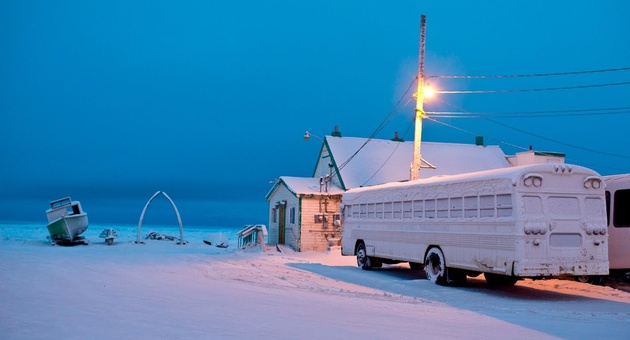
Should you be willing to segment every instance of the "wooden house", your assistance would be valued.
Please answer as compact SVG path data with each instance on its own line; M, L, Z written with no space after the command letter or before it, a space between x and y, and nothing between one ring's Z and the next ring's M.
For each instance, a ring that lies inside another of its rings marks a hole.
M267 195L266 199L269 203L269 219L268 244L283 244L289 246L297 251L325 251L331 246L338 245L341 237L340 225L334 221L339 220L339 206L343 190L337 187L328 185L325 178L304 178L283 176L277 180Z

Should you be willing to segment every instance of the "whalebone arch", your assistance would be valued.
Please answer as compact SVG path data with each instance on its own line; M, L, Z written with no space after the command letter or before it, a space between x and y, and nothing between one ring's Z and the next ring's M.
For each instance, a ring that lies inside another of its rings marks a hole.
M141 240L141 229L143 221L146 211L154 199L161 194L168 200L173 208L177 218L179 226L180 232L180 238L177 244L184 244L188 243L184 239L183 227L180 214L173 200L163 191L157 191L147 202L144 207L140 217L138 226L136 243L143 243Z

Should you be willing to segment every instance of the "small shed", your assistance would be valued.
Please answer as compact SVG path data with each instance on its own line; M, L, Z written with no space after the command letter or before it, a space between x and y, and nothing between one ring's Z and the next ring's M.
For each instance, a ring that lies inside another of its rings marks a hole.
M277 180L265 198L269 205L269 218L267 244L283 244L291 247L296 251L325 251L331 246L339 245L341 235L341 229L339 223L340 217L339 207L343 190L333 185L327 178L299 177L282 176Z

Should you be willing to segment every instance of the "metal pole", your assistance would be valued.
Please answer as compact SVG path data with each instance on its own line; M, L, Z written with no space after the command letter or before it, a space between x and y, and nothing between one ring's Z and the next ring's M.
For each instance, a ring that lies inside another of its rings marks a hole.
M415 122L414 145L414 149L413 162L411 166L411 172L410 176L411 180L415 180L419 178L419 173L421 166L421 148L422 126L422 119L425 115L423 108L423 98L424 76L424 61L425 39L426 16L421 14L420 31L420 40L418 66L417 87L417 99L415 111Z

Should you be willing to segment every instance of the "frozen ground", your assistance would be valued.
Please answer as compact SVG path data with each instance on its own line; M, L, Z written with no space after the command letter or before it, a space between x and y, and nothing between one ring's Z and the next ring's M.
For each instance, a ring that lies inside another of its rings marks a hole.
M24 225L0 225L0 338L5 339L216 338L309 338L378 339L431 337L468 339L549 338L583 339L588 338L630 339L630 291L627 284L613 283L609 286L597 286L566 280L521 280L514 287L490 288L481 277L470 279L466 287L441 287L426 281L422 271L412 271L404 264L371 271L357 269L354 257L342 257L337 249L326 253L307 253L277 252L275 248L238 250L235 230L227 230L231 245L226 249L206 245L201 241L208 233L221 231L216 229L185 229L186 245L177 245L172 241L147 240L144 245L134 244L137 229L133 226L91 226L85 234L91 245L71 247L51 246L46 240L47 232L44 226ZM114 227L121 236L109 247L97 236L104 227ZM154 230L179 237L178 228L162 230L144 226L142 236Z

